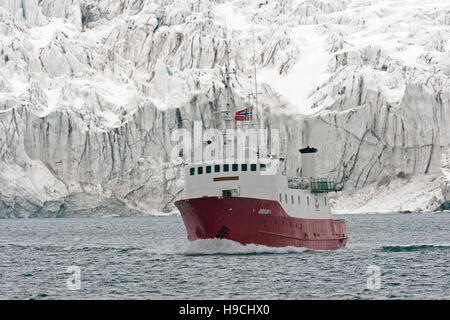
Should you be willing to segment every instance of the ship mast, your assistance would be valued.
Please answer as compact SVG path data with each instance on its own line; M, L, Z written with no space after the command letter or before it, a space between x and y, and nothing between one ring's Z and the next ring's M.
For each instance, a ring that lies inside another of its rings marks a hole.
M252 44L253 54L252 59L254 76L255 94L254 92L255 106L254 108L255 112L255 120L257 123L256 144L257 144L256 155L257 160L259 161L260 155L260 143L264 143L264 141L260 141L262 137L261 138L259 134L260 124L259 114L258 103L258 94L257 75L256 60L255 45L254 24L254 20L256 16L256 13L252 18ZM252 126L253 128L255 124L252 120Z
M232 116L230 103L231 99L230 77L232 74L236 74L236 70L230 71L230 42L228 39L228 33L226 33L226 53L225 72L222 72L222 81L226 90L226 106L225 110L221 111L225 124L225 131L223 135L224 159L225 163L230 158L226 152L231 152L233 160L235 157L235 147L234 143L235 139L235 135L227 135L227 129L236 129L236 122L234 122L234 126L230 124L234 120ZM255 90L254 95L251 91L247 96L248 100L248 107L251 107L251 99L253 96L254 100L253 114L255 119L250 120L250 124L253 128L256 122L258 130L260 126L258 114L258 94L257 75L254 32L253 23L254 16L252 19L252 32L253 52L252 59ZM259 141L260 139L258 131L256 134L257 154L257 160L259 157ZM244 124L248 129L249 124L246 120ZM225 28L227 31L226 24L226 20L225 23Z
M258 94L257 79L256 68L255 49L254 29L253 26L253 20L255 16L252 19L252 34L253 52L253 56L252 61L253 59L254 74L255 92L255 96L254 94L255 100L255 112L256 120L258 123L259 125L258 112L258 97L257 99Z
M231 116L230 103L230 75L235 74L234 70L232 73L230 70L229 54L230 52L229 46L229 42L227 42L226 51L226 60L225 71L222 76L226 91L226 110L224 111L225 129L230 129L229 124L232 120Z
M226 41L226 59L225 72L222 73L223 82L225 86L226 92L226 109L220 112L223 114L223 118L225 122L225 130L223 134L223 148L224 146L223 153L225 163L228 157L227 151L231 151L234 159L234 135L228 136L227 134L227 130L232 128L231 124L232 120L230 106L230 89L231 91L230 84L230 75L237 73L234 71L230 71L230 58L229 60L230 49L229 48L230 42ZM228 148L227 149L227 145L231 145L232 149Z

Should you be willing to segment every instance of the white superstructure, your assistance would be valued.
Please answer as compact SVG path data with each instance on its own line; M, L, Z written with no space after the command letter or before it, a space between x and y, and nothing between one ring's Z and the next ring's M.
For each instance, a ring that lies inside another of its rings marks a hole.
M331 219L331 214L327 194L320 192L311 192L311 179L295 178L290 178L282 174L280 170L274 170L264 163L256 162L251 163L243 162L228 164L221 163L201 164L192 164L187 166L185 173L185 198L189 199L214 196L219 197L233 196L278 201L288 215L292 217L315 219Z

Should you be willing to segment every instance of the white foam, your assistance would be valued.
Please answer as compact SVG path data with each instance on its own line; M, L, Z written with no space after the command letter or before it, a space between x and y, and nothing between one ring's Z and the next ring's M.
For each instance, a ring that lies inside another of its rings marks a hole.
M299 247L269 247L263 245L251 244L244 245L238 242L226 239L202 239L191 242L187 240L181 243L168 244L155 249L151 249L149 253L156 254L173 254L196 255L207 255L224 254L228 255L275 254L300 253L308 249Z

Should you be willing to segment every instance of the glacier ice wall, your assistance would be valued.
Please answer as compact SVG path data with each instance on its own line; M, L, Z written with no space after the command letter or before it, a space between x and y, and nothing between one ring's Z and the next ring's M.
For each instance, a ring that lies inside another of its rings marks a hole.
M423 177L431 191L425 194L418 183L415 196L427 198L411 210L435 210L449 201L448 155L450 136L450 5L444 2L394 1L307 0L303 1L224 1L62 0L0 0L0 216L18 217L58 215L72 196L86 194L116 199L118 211L126 211L122 204L145 213L173 210L173 201L182 196L183 184L180 164L169 161L174 143L170 134L177 128L192 129L194 121L201 121L204 129L223 128L219 114L227 100L221 74L229 51L230 67L237 72L232 76L231 107L237 111L245 105L247 93L253 89L253 66L256 65L259 82L260 121L268 128L280 128L288 172L295 175L300 165L297 147L309 144L319 148L317 169L321 175L332 177L343 183L345 192L380 192L378 188L404 177ZM125 215L135 215L138 211L127 211Z

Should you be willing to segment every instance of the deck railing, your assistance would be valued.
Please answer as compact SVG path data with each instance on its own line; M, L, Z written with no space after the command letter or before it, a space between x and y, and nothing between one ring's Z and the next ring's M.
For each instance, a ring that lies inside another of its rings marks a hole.
M288 188L293 189L308 189L309 187L309 182L307 179L294 177L288 177Z
M313 193L320 193L325 192L336 191L336 183L334 180L325 178L309 178L311 179L304 178L292 177L288 177L288 188L293 189L309 189Z
M314 193L320 193L325 192L336 191L336 181L331 179L324 178L320 178L314 179L316 178L311 178L310 180L311 192Z

